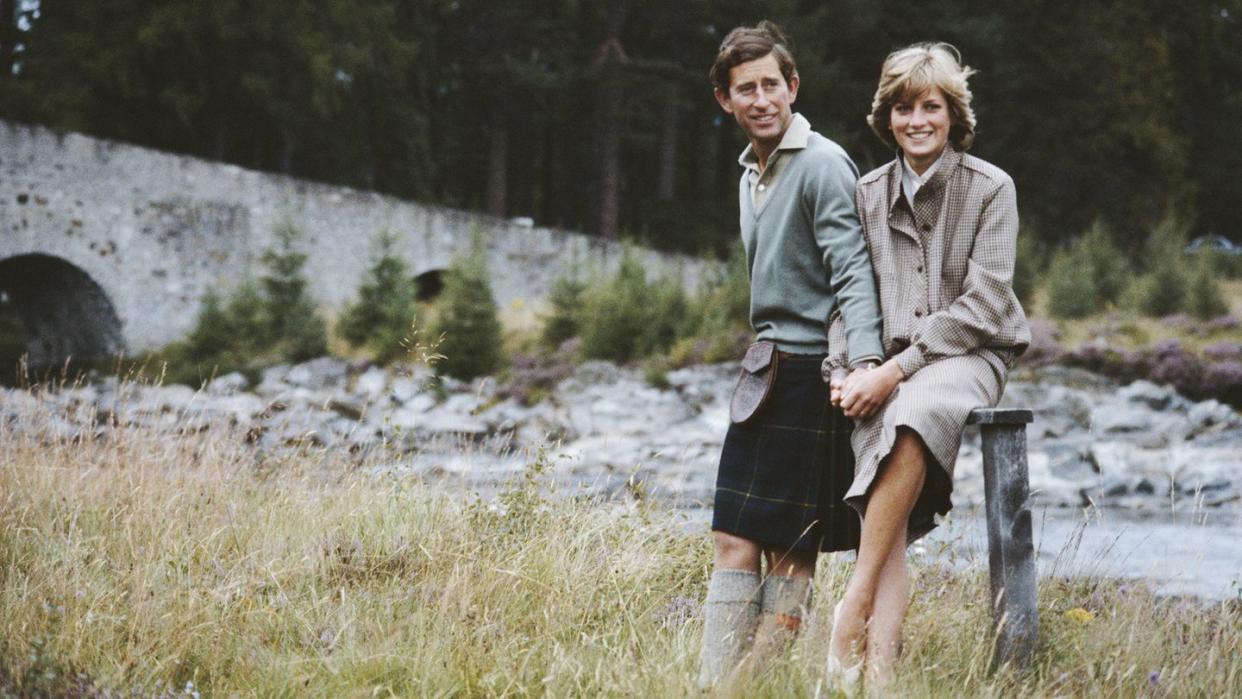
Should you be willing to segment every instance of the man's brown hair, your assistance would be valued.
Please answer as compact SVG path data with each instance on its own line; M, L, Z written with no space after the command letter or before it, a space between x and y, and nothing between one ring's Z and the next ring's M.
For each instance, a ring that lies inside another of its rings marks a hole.
M772 21L764 20L754 27L738 27L729 32L721 43L717 56L709 74L712 84L724 94L728 95L731 69L738 65L762 58L770 54L774 55L787 85L797 73L796 64L787 46L788 41L782 29Z

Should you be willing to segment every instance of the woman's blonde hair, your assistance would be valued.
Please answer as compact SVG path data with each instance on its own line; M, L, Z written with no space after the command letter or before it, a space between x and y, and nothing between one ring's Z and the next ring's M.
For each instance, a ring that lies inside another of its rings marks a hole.
M941 42L926 42L912 45L890 53L883 64L879 83L867 121L876 135L890 147L897 147L890 128L890 114L894 105L901 102L910 102L934 86L939 88L946 100L951 119L949 141L958 150L968 149L974 140L976 119L970 104L972 95L968 86L968 79L976 71L961 64L960 54L954 46Z

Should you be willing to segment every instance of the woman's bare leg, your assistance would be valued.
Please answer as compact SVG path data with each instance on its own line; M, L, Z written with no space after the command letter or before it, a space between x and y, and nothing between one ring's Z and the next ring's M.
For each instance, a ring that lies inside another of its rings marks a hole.
M881 579L889 562L899 550L904 558L909 516L924 484L927 463L926 448L918 434L904 427L898 429L895 443L891 452L884 462L872 487L863 524L857 565L841 603L841 613L833 630L829 652L847 666L855 664L867 651L867 626L873 615L877 603ZM896 623L898 637L905 606Z
M880 574L871 616L867 626L866 661L870 689L875 689L887 680L897 659L901 640L901 631L909 600L910 579L904 540L892 548Z

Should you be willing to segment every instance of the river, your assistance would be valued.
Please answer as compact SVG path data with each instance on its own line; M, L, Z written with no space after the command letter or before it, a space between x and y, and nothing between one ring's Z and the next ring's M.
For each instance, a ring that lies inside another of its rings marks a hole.
M1034 537L1039 578L1062 576L1097 577L1142 581L1160 596L1195 597L1209 602L1242 597L1242 508L1159 513L1139 512L1114 508L1083 509L1048 507L1033 510ZM981 509L958 508L931 534L911 547L913 563L939 563L956 569L987 568L986 520ZM690 525L695 528L706 527L710 521L710 507L685 511Z
M1242 598L1242 509L1151 513L1109 508L1085 510L1066 508L1038 508L1032 514L1039 576L1098 576L1145 581L1158 595L1192 596L1208 600ZM986 522L982 510L955 510L946 523L914 548L917 556L959 565L987 566Z

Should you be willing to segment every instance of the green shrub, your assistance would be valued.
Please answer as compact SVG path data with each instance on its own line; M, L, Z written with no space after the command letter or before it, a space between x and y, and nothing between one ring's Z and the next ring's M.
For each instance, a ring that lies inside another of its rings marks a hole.
M677 340L690 332L698 320L690 316L691 306L679 274L662 277L649 286L652 303L649 309L650 319L647 332L642 339L642 353L647 354L654 352L666 352Z
M405 356L410 335L416 319L417 286L404 261L394 254L395 238L387 231L382 231L373 241L373 262L359 290L359 299L342 314L337 327L339 335L354 347L365 346L371 350L377 362L386 364Z
M587 290L584 295L580 324L583 354L587 357L624 363L656 351L666 351L685 331L689 314L689 305L680 282L671 277L649 284L641 264L628 250L623 256L616 273L604 283Z
M1084 257L1088 273L1093 281L1093 293L1096 299L1097 309L1119 300L1132 275L1133 271L1126 257L1113 241L1111 233L1098 219L1073 246L1073 254Z
M0 306L0 373L0 385L13 378L12 370L18 363L21 357L27 353L27 346L25 326L21 319L14 313L6 312L4 308Z
M750 301L750 284L746 258L743 249L738 245L722 269L709 277L697 300L697 315L703 319L704 325L713 330L732 330L749 327Z
M225 303L217 294L209 293L203 299L194 329L184 341L169 346L159 353L168 363L167 381L194 385L216 374L240 371L254 377L262 367L277 363L304 361L327 353L326 328L315 312L313 302L306 293L306 282L302 272L306 257L292 249L298 233L294 227L284 224L277 229L277 246L265 252L261 259L268 271L260 279L260 287L246 282Z
M1055 254L1047 272L1048 312L1056 318L1081 318L1101 310L1107 306L1120 301L1133 272L1126 258L1115 244L1107 228L1098 221L1067 248ZM1019 288L1015 279L1015 292Z
M674 367L695 363L730 361L738 358L753 335L749 323L750 287L745 255L739 246L723 267L709 277L703 287L690 304L688 335L676 342L670 352Z
M1163 225L1149 237L1145 259L1149 262L1148 272L1136 281L1132 294L1132 301L1142 313L1149 316L1162 317L1183 311L1187 305L1190 269L1184 258L1184 235L1175 226Z
M548 301L551 306L551 314L545 318L540 342L549 349L555 350L572 338L578 336L580 327L580 317L586 285L574 276L565 275L557 279L550 290Z
M501 368L501 327L489 282L487 264L481 247L476 243L470 254L457 261L445 276L445 286L439 301L440 309L435 330L443 339L437 350L444 357L435 365L436 373L464 380L496 373Z
M291 224L283 223L276 228L277 246L265 252L261 259L268 271L260 280L264 293L263 304L269 343L277 345L277 354L286 361L299 362L327 354L327 336L325 324L316 314L313 301L306 293L307 282L302 272L307 256L294 250L294 244L301 232Z
M1199 252L1187 293L1186 310L1199 319L1207 320L1228 314L1229 308L1217 279L1217 264L1214 253L1205 250Z
M1033 232L1023 231L1018 237L1016 251L1013 285L1015 293L1024 306L1029 306L1040 277L1044 270L1046 263L1046 255Z
M1053 316L1059 318L1079 318L1087 316L1099 309L1099 301L1096 295L1096 287L1090 275L1090 267L1088 261L1083 257L1075 255L1071 250L1060 250L1054 256L1047 274L1047 294L1048 312Z

